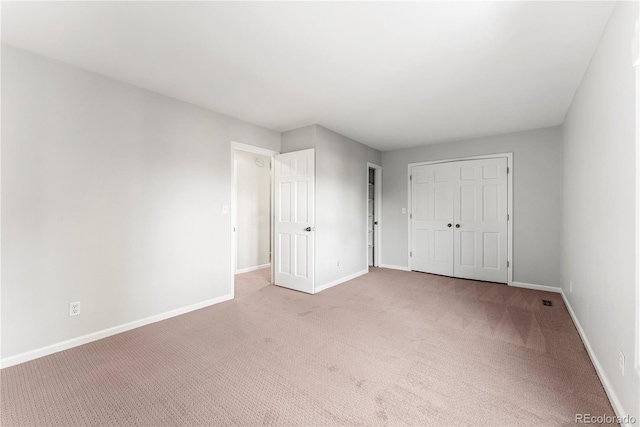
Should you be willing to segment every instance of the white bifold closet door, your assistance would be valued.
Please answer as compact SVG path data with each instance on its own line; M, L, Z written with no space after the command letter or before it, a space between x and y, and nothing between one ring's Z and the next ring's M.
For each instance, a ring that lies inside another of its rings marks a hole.
M412 196L411 231L412 247L411 262L412 270L463 278L503 283L508 282L507 263L508 247L507 158L493 158L416 166L412 168L411 192Z
M450 276L454 276L454 237L452 224L454 216L454 171L452 163L437 164L412 167L412 203L411 223L412 227L412 254L411 265L413 270Z

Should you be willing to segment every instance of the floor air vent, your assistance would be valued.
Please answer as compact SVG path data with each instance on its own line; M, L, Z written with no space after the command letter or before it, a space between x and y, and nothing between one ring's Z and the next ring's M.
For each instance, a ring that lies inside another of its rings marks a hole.
M542 304L545 306L553 306L553 302L549 300L542 300Z

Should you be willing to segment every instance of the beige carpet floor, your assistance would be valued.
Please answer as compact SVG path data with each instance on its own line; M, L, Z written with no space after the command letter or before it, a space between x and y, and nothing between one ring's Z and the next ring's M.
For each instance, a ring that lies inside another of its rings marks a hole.
M312 296L268 284L268 269L241 275L236 279L236 299L6 369L1 372L1 422L3 426L178 425L285 425L410 425L547 426L574 425L575 413L614 414L560 295L543 292L411 272L375 269L370 273ZM554 307L542 306L541 299L553 300Z

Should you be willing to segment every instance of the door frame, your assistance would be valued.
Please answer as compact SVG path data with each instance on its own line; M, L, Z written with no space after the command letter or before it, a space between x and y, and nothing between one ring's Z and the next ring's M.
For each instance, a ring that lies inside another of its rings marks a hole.
M636 373L640 376L640 117L638 116L640 113L640 52L636 51L635 60L633 65L635 69L636 81L636 178L636 217L635 258L636 262L635 269L636 301L636 344L634 362ZM636 32L634 38L634 44L639 50L640 38L640 15L635 24Z
M508 169L507 180L507 210L508 215L507 230L507 240L508 244L507 253L507 259L508 263L507 272L507 283L510 287L513 283L513 188L513 152L500 153L484 155L463 157L420 162L408 163L407 168L407 175L406 179L408 192L407 203L408 209L407 224L408 246L407 250L408 266L410 272L412 269L412 260L410 253L412 250L411 227L411 217L412 209L411 202L412 198L411 177L411 171L412 167L432 164L448 163L460 161L499 158L507 158L507 165Z
M270 264L273 266L275 254L274 251L274 232L273 227L274 218L273 214L274 208L274 199L273 201L274 189L273 164L275 155L280 153L276 151L263 148L244 143L237 142L232 140L231 145L230 162L232 174L231 186L230 225L229 229L231 246L230 267L230 294L233 299L235 295L235 273L237 262L237 234L235 230L237 227L237 165L235 155L236 150L263 155L271 157L270 168L270 221L271 225L270 229L270 247L271 255ZM270 280L273 284L273 268L271 268L271 273Z
M382 248L382 193L382 166L371 162L367 162L366 175L366 184L367 182L365 199L367 208L366 213L365 241L367 242L365 249L365 265L368 273L369 270L368 257L368 200L369 192L368 188L369 174L369 169L374 169L375 190L374 199L374 205L375 219L378 223L377 228L374 225L374 252L373 267L380 267L380 255Z

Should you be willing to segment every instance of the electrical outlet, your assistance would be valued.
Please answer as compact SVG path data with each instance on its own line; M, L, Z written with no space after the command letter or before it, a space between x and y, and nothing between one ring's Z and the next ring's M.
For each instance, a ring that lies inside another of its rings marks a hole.
M570 280L569 287L569 292L572 293L573 286L573 282L571 281Z
M619 362L621 375L624 376L625 374L625 356L623 352L621 350L619 353Z
M78 302L71 302L69 305L69 316L76 316L80 314L80 301L76 301Z

